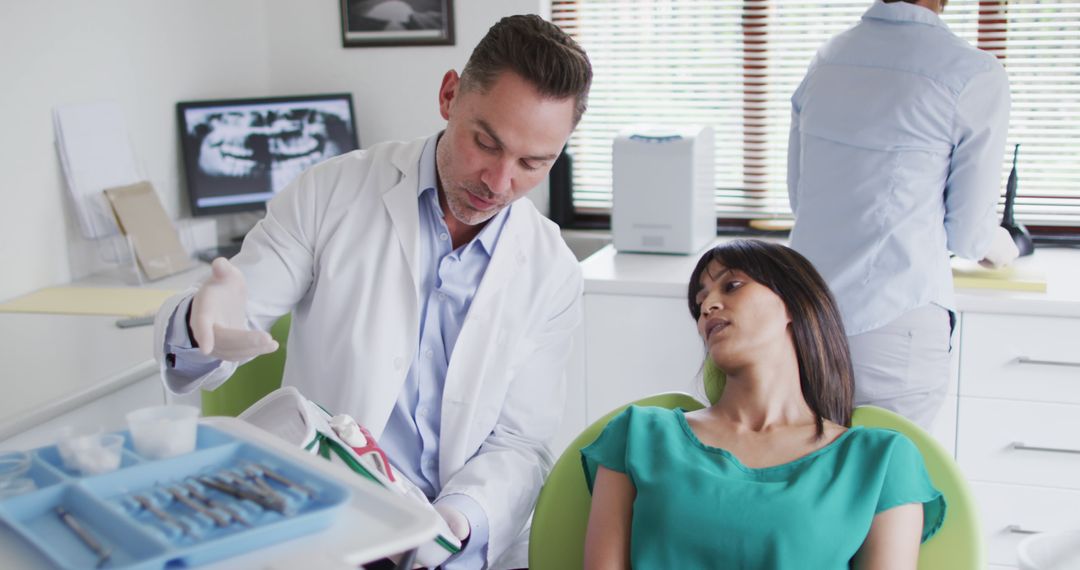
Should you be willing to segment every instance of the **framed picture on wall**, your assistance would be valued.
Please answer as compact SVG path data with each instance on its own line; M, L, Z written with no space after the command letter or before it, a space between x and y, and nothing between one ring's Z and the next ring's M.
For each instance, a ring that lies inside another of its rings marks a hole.
M340 0L343 47L407 46L428 45L454 45L452 0Z

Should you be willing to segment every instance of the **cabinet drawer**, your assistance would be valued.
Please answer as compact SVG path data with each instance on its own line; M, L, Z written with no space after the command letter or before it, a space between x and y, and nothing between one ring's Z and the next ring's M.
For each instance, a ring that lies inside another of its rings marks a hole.
M1017 564L1016 548L1020 541L1031 533L1080 528L1080 491L975 482L971 485L980 506L984 534L987 542L987 555L989 564L1012 565Z
M1020 399L1038 401L1080 403L1080 319L1007 315L964 314L962 331L960 395Z
M687 392L704 402L704 391L700 373L707 353L697 332L695 323L688 313L684 299L622 295L585 294L584 301L587 422L591 422L615 408L637 399L663 392L674 391Z
M1080 489L1080 406L1067 404L1054 404L960 397L956 458L969 479L974 480L1027 484Z

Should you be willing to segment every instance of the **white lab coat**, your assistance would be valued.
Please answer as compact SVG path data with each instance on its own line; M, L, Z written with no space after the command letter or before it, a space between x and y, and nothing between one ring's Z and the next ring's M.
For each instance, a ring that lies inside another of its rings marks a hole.
M334 412L349 413L379 438L399 396L419 339L418 242L418 192L419 160L425 139L404 143L386 143L344 155L310 169L269 203L267 214L248 235L234 262L247 280L251 326L266 330L281 314L293 313L283 382ZM509 548L522 553L518 539L553 461L547 444L559 425L565 398L565 368L575 327L581 322L581 271L553 223L541 216L529 200L518 200L512 207L451 356L443 393L439 469L443 496L461 493L475 499L489 518L489 565ZM216 388L234 372L236 363L226 363L193 383L162 367L166 386L175 392ZM167 320L184 295L168 300L158 314L155 344L160 363ZM513 556L511 563L522 564L521 556Z

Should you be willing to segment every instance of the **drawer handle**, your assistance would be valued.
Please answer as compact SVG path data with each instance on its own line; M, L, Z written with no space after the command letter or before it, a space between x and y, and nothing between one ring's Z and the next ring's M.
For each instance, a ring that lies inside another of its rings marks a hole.
M1012 524L1014 525L1008 525L1005 530L1009 533L1016 534L1029 535L1034 534L1038 534L1042 531L1027 529L1019 525Z
M1063 361L1051 360L1035 359L1025 356L1021 356L1016 359L1019 364L1046 365L1055 366L1076 367L1080 367L1080 362Z
M1027 445L1022 442L1012 442L1010 445L1011 448L1017 450L1047 452L1073 454L1080 454L1080 450L1075 449L1032 446Z

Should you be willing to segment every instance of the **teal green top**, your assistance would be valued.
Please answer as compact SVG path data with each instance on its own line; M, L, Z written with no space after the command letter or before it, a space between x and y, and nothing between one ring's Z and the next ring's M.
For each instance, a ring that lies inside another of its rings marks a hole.
M746 467L727 450L703 444L693 433L682 410L632 406L611 420L597 440L580 452L591 493L598 465L626 474L636 487L631 534L631 563L634 568L700 568L845 569L863 543L875 514L900 505L922 502L924 515L922 541L929 539L943 524L946 506L942 494L932 486L919 451L906 436L888 429L853 427L822 448L786 464L758 469Z

